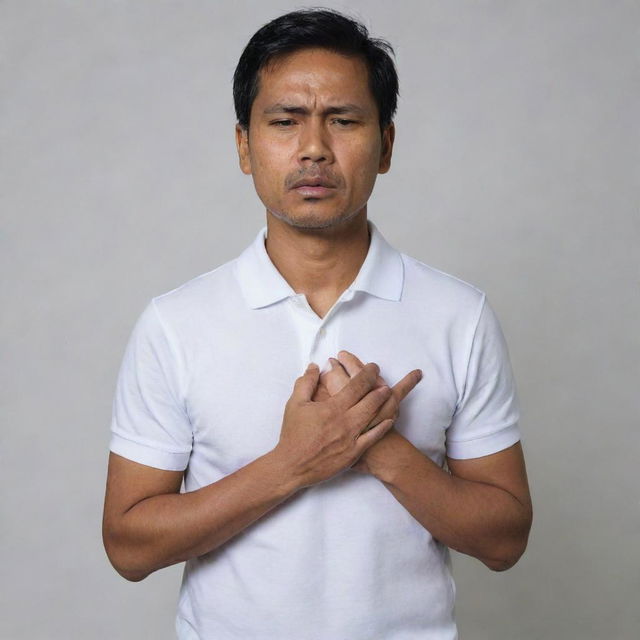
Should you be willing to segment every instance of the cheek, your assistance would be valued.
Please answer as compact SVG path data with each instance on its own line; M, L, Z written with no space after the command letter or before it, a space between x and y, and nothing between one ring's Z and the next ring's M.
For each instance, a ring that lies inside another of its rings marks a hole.
M250 153L251 163L252 169L258 179L262 182L267 182L276 179L279 175L283 180L289 165L289 156L287 150L273 145L264 148L256 144Z
M359 157L360 158L355 167L355 171L354 175L357 177L357 181L361 189L366 190L370 190L373 186L377 177L379 165L379 147L375 146L367 146Z
M278 171L274 168L278 165L272 155L268 161L259 153L251 153L251 166L254 183L258 191L267 191L272 190L277 181Z
M372 174L375 176L379 165L380 153L380 145L373 142L364 142L356 146L352 147L349 151L351 158L351 163L355 173L353 174L365 179Z

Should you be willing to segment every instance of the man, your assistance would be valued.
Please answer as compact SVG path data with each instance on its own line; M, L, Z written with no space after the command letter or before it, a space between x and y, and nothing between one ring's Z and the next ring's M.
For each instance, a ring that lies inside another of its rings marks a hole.
M390 169L398 79L386 42L370 39L364 26L329 10L304 10L284 15L261 28L246 46L235 73L236 134L241 170L252 176L256 191L266 208L267 225L240 257L151 301L137 322L124 355L115 398L103 533L108 558L123 577L137 582L159 568L186 561L175 628L182 639L449 639L457 637L448 547L470 554L496 571L511 567L525 550L531 519L531 506L518 430L518 410L506 347L498 324L482 292L394 250L367 216L367 203L378 174Z

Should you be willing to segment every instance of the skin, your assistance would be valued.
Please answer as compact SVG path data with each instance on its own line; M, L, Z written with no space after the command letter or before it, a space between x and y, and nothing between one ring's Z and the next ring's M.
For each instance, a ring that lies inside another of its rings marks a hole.
M379 479L394 496L434 537L453 549L477 558L494 571L503 571L513 566L525 550L532 521L532 507L523 453L520 443L494 454L474 459L460 460L447 457L448 472L439 467L392 427L378 442L366 450L353 469L365 473L369 473ZM355 355L342 350L336 359L331 360L332 368L322 376L318 392L319 397L338 392L355 375L361 371L364 365ZM413 372L392 388L392 395L381 409L376 419L390 417L397 418L400 402L422 377ZM377 384L384 384L383 378L378 376Z
M410 372L391 389L385 382L376 363L361 363L355 355L342 351L330 372L321 376L316 364L297 379L285 408L278 446L235 472L194 492L180 493L183 472L159 470L110 453L103 521L103 540L110 560L120 575L134 582L161 568L212 551L305 487L324 481L349 468L378 478L422 525L444 544L478 558L495 571L510 567L524 551L531 522L531 508L522 452L518 445L497 454L471 460L448 460L450 474L438 467L392 427L402 401L422 377L418 370ZM257 194L265 205L268 230L266 249L275 266L298 294L303 292L315 313L322 318L355 278L368 251L367 202L378 174L389 171L394 137L393 124L381 131L375 102L369 90L364 61L317 49L306 49L283 57L262 71L248 131L236 126L236 137L241 171L252 176ZM322 189L299 186L300 181L325 181Z
M383 436L392 425L392 420L384 420L372 428L368 427L391 394L389 387L376 385L380 368L374 363L368 363L338 392L322 401L313 401L312 397L319 383L320 374L317 365L310 365L305 373L295 381L293 391L285 407L280 439L276 447L243 467L215 482L190 492L180 493L183 472L159 470L110 453L103 521L103 538L108 557L117 571L128 580L139 581L158 569L207 553L223 544L272 509L304 488L331 478L354 464L366 449Z
M378 175L389 171L394 138L393 124L381 131L377 106L368 86L366 65L361 59L339 55L322 49L307 49L281 58L260 72L260 90L252 106L249 130L236 126L236 140L241 171L252 176L255 188L266 209L268 231L266 249L274 264L296 292L305 294L312 308L321 318L355 278L368 251L367 202ZM313 194L293 188L297 181L323 179L329 186L325 193Z

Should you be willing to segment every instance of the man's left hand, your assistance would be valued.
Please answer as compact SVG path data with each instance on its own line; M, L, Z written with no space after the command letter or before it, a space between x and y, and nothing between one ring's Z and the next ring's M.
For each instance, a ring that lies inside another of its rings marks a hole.
M337 393L355 375L365 366L354 354L344 350L339 352L338 359L330 358L331 370L322 374L313 401L322 401ZM380 440L366 450L358 460L351 468L356 471L376 475L376 469L381 467L392 453L393 449L404 437L392 427ZM392 394L370 423L369 428L388 418L396 419L399 413L399 406L401 402L422 378L422 372L418 369L410 372L391 388ZM387 383L379 375L376 386L381 386Z

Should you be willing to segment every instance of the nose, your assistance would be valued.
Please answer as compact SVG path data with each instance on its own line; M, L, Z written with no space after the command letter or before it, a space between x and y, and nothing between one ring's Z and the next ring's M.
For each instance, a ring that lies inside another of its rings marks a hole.
M313 163L322 162L331 163L333 159L329 137L323 123L320 119L310 118L301 129L299 141L298 158L301 163L309 162Z

